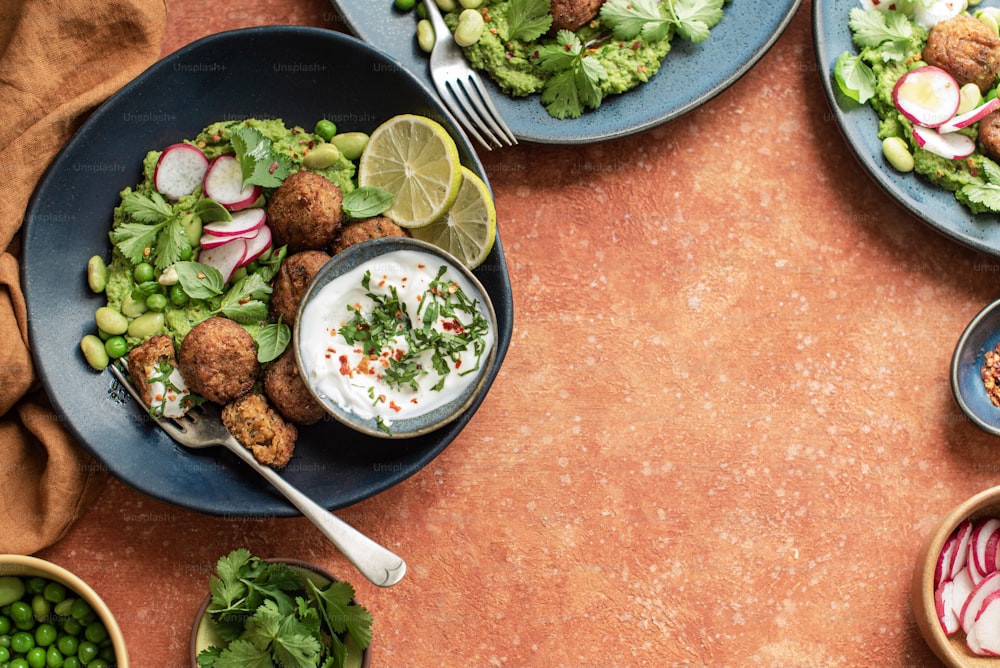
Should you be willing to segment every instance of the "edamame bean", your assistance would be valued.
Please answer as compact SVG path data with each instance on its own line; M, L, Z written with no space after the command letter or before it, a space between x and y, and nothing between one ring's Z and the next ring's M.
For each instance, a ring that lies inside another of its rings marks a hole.
M996 15L992 13L985 13L978 17L980 21L984 23L995 35L1000 35L1000 24Z
M432 23L427 19L420 19L417 24L417 40L419 48L426 53L430 53L433 49L435 42L435 33Z
M482 4L483 0L458 0L461 6L466 9L478 9Z
M98 308L95 312L95 322L100 330L111 335L120 335L126 333L128 326L128 321L126 317L116 310L109 306L105 306Z
M972 110L982 103L982 94L977 84L973 83L967 83L960 88L960 103L956 114L962 114Z
M447 12L453 11L457 6L455 0L425 0L436 2L437 5L442 11Z
M336 134L337 130L336 125L331 121L323 119L316 123L313 133L321 137L324 141L328 141Z
M103 341L95 335L85 335L80 342L81 350L87 363L94 369L98 371L102 371L109 365L109 358L105 349Z
M162 332L164 325L164 313L155 311L149 311L137 317L129 323L128 332L129 337L144 339L154 336ZM75 610L72 615L79 620ZM81 598L78 602L84 603Z
M130 318L134 318L139 316L146 312L148 309L144 299L134 299L131 294L125 297L122 302L121 309L122 314Z
M914 158L904 140L898 137L888 137L882 141L883 154L889 163L898 170L902 172L909 172L913 170L915 165Z
M104 260L101 256L95 255L88 260L87 271L87 276L88 284L91 290L96 293L101 293L106 289L108 278L108 271Z
M335 135L331 141L345 158L354 161L359 159L365 148L370 136L363 132L354 131Z
M485 26L485 22L481 13L474 9L464 9L459 15L458 22L454 34L455 41L459 46L466 47L471 45L477 42L482 34Z
M203 224L201 218L189 212L182 217L181 222L181 226L184 230L190 247L193 247L199 244L203 231Z
M336 145L331 143L324 143L316 146L309 151L303 158L303 165L309 169L325 169L335 164L340 157L340 152Z

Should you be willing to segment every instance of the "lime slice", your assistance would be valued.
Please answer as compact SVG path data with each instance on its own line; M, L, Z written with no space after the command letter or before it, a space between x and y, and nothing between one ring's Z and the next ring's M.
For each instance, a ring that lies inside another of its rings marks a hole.
M430 223L444 216L456 199L461 181L461 166L457 146L446 130L437 122L421 116L404 114L389 119L374 130L360 159L358 169L358 186L379 187L393 194L394 202L384 214L403 227L416 228Z
M456 200L445 216L430 224L410 231L415 238L431 243L449 252L470 269L477 267L486 259L495 242L497 225L495 205L490 189L475 173L463 166L461 170L461 183Z

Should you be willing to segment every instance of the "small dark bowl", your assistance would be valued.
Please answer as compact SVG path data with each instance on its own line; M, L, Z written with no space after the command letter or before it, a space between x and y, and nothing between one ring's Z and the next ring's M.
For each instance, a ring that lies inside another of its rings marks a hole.
M985 354L995 348L1000 341L1000 299L988 305L977 314L966 327L958 341L953 356L951 368L951 382L955 401L971 422L981 429L991 434L1000 436L1000 408L994 405L987 394L981 375Z
M190 662L191 668L198 668L197 656L200 651L212 645L219 646L219 640L214 630L211 618L207 613L207 609L211 601L211 595L207 595L195 616L189 642L190 648ZM272 563L282 563L299 572L302 576L311 579L317 586L322 587L338 579L321 566L295 559L283 559L267 559ZM349 648L344 668L369 668L371 661L371 645L360 651L352 644Z
M475 275L451 254L432 244L409 237L390 237L363 242L337 254L317 272L300 301L298 314L293 330L293 348L301 376L312 395L335 420L369 436L391 439L411 438L430 433L456 420L488 390L489 369L492 365L498 349L498 323L493 304L488 293ZM450 402L424 414L393 421L389 432L383 430L375 419L359 416L316 389L309 381L310 370L301 353L300 324L315 295L334 279L361 266L374 264L385 254L402 250L418 251L434 255L449 266L449 271L462 275L473 289L473 294L467 295L478 302L492 329L494 340L491 350L483 360L477 378L463 392Z

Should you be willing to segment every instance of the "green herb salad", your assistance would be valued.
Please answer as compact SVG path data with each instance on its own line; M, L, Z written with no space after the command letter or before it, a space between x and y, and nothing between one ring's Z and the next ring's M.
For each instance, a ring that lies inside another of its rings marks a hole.
M646 82L657 73L677 37L697 44L708 40L711 29L721 21L726 0L606 0L595 13L576 28L562 28L552 19L557 3L577 5L574 0L423 0L437 3L444 11L444 18L474 68L487 72L506 94L519 98L540 93L540 101L550 115L558 119L577 118L586 111L598 108L607 96L623 93ZM418 42L426 52L431 44L422 37L422 26L418 25Z
M845 51L835 63L833 76L839 90L854 102L870 105L879 118L877 131L887 164L901 172L912 172L953 193L956 199L973 213L1000 212L1000 165L987 140L987 128L1000 119L1000 102L997 98L997 69L1000 65L1000 9L989 7L971 9L965 0L906 0L873 4L872 0L863 0L846 15L856 52Z

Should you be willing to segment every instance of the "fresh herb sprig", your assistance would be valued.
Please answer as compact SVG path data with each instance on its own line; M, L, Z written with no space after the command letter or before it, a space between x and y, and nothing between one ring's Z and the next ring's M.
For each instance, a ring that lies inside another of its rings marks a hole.
M283 666L287 668L342 668L347 652L345 641L348 636L361 650L369 646L372 636L372 616L363 606L353 603L354 589L350 584L338 580L321 588L283 563L270 563L253 556L243 547L219 559L216 570L209 582L211 598L208 610L220 638L227 643L224 648L211 647L201 651L197 658L201 668L242 668L248 666Z
M292 171L292 163L287 157L276 150L271 139L264 136L256 127L242 125L231 132L230 141L242 171L244 185L258 185L265 188L277 188Z
M925 35L903 13L896 11L867 11L856 6L849 13L849 24L854 44L862 50L857 55L846 51L838 57L834 67L834 78L840 90L851 99L863 104L875 96L876 77L868 59L886 62L904 62L917 51Z

